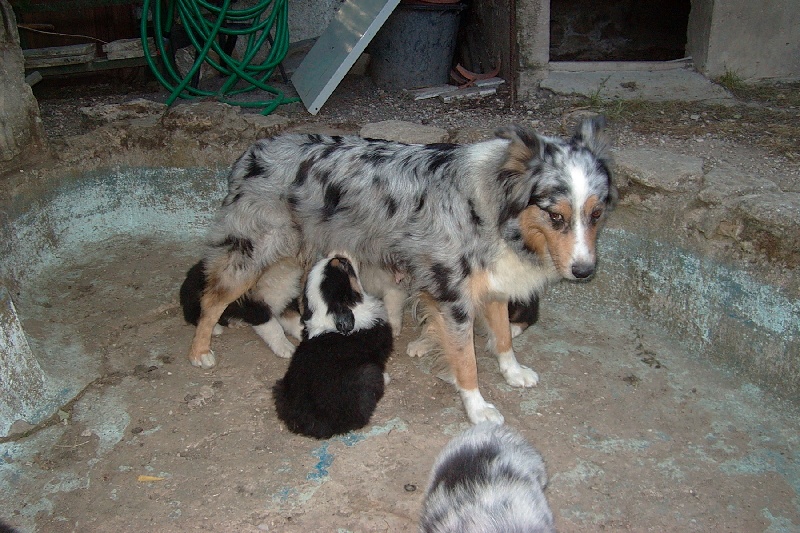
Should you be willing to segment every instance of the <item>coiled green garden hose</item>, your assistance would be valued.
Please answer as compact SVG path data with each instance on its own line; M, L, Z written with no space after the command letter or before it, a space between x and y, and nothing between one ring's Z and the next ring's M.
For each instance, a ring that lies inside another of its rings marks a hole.
M288 20L288 0L264 0L246 9L230 9L231 0L212 3L201 0L144 0L141 27L141 34L146 61L160 83L171 93L166 103L170 106L177 98L214 97L225 103L246 107L264 107L262 114L267 115L281 105L298 101L298 98L288 98L279 90L266 83L286 55L289 43ZM174 50L167 50L177 19L196 52L195 62L183 77L174 64ZM227 78L218 91L212 92L193 87L191 82L203 63L207 63ZM241 59L236 59L221 46L219 37L247 37L247 45ZM236 101L233 97L256 88L276 96L268 101ZM161 69L151 54L148 41L148 15L151 11L152 15L154 42L161 58ZM254 58L268 39L271 47L262 62L253 64ZM208 55L212 49L217 57ZM274 40L270 38L274 28Z

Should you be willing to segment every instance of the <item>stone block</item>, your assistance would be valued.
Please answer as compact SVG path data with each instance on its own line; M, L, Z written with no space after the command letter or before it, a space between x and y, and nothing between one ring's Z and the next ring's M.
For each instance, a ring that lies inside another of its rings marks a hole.
M760 193L774 193L779 192L778 186L770 180L749 174L727 164L721 164L706 174L703 178L703 187L698 194L698 199L704 203L712 205L727 204L739 200L742 196Z
M678 154L665 150L641 148L621 150L614 155L615 167L619 176L633 184L664 193L678 193L697 190L700 186L703 175L703 159L696 157ZM618 182L623 185L622 181Z
M366 124L359 133L360 137L369 138L383 139L407 143L417 143L422 144L448 142L449 138L449 133L445 130L440 128L396 120L388 120L381 122Z
M46 400L45 388L46 377L29 345L15 308L8 292L4 287L0 287L0 384L3 392L0 396L0 436L7 436L12 425L17 421L22 420L33 423L37 422L36 415Z
M91 125L99 125L106 124L122 120L127 120L141 118L151 116L158 116L162 115L166 112L167 108L166 104L140 98L118 104L104 104L80 108L84 121Z

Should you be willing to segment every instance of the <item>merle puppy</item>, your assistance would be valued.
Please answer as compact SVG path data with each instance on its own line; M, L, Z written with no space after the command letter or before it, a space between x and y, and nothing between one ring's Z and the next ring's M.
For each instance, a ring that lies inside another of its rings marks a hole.
M361 428L368 423L388 381L384 368L393 348L392 333L385 307L381 301L364 293L355 265L349 258L341 254L334 255L315 264L309 274L304 294L303 337L292 358L285 376L274 385L273 392L277 414L292 432L321 439Z
M439 455L433 467L420 518L420 531L424 533L550 533L555 532L552 513L544 493L547 483L547 475L542 457L521 435L505 426L485 422L474 426L452 439Z

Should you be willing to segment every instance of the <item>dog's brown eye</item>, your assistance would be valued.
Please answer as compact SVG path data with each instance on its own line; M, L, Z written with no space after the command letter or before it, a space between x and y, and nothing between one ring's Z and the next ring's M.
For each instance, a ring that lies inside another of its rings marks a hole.
M564 219L563 215L553 212L549 212L549 215L552 222L557 223L561 223L565 220Z
M596 222L597 221L602 217L603 213L603 211L599 209L597 209L592 212L590 216L592 220Z

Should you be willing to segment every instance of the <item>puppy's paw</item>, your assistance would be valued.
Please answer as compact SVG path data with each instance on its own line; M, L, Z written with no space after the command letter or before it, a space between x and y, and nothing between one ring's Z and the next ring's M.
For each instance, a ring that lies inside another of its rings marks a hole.
M244 327L248 325L246 322L240 319L236 318L230 318L228 321L228 327L232 329L239 329Z
M268 344L270 348L278 357L285 358L291 358L295 350L295 346L285 337L282 339L273 339Z
M512 324L510 325L511 337L515 338L519 336L524 331L523 327L517 324Z
M291 314L293 315L280 316L279 321L285 332L298 340L302 340L303 326L299 315L295 314Z
M283 327L279 321L274 318L265 323L253 326L254 330L277 356L283 358L289 358L294 354L295 347L285 336Z
M489 422L497 424L504 424L504 418L502 414L496 409L494 405L484 400L478 389L470 390L462 390L460 391L467 415L472 424L478 424L484 422Z
M532 387L538 384L539 380L538 374L533 370L528 367L519 364L514 355L513 351L508 351L497 356L500 369L507 383L512 386L517 387Z
M392 332L394 338L399 337L402 331L402 317L396 318L389 316L389 322Z
M391 378L389 374L385 372L384 371L383 376L384 384L385 386L389 384L391 380Z
M217 336L221 335L224 331L225 328L221 325L219 324L215 324L212 330L212 334L213 336Z
M408 343L406 353L411 357L421 357L426 355L435 349L436 347L432 341L424 336L422 336L415 340Z
M190 355L189 358L193 366L200 367L204 369L208 369L213 368L217 364L215 356L212 350L204 353Z

